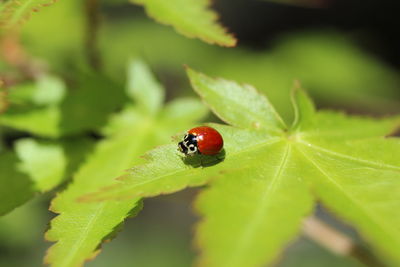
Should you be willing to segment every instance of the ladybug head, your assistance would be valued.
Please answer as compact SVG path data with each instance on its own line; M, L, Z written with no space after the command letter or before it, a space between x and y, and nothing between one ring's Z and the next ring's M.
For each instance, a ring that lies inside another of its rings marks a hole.
M185 134L183 141L179 142L178 145L178 150L185 154L186 155L193 155L197 153L198 153L197 139L195 135L191 134Z

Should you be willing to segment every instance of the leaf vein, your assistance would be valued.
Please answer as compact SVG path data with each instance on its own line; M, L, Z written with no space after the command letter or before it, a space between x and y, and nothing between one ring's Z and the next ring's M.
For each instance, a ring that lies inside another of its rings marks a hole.
M57 266L70 266L70 261L73 256L77 254L76 253L82 244L84 243L85 239L87 239L89 231L94 228L92 226L99 216L103 210L106 203L107 202L103 202L98 204L99 205L94 213L90 214L90 218L85 227L82 234L80 235L78 240L76 240L75 245L63 259L63 263Z
M145 180L139 183L130 184L122 186L119 184L112 186L111 187L116 188L121 188L121 190L117 190L113 191L114 194L118 192L118 193L123 194L123 192L130 192L133 188L159 180L163 178L171 176L188 170L188 169L192 169L191 167L185 166L185 168L176 170L172 172L163 174L155 177L154 179ZM228 156L232 157L242 153L246 153L257 148L274 144L282 140L280 139L282 138L272 138L265 142L260 144L259 142L258 144L248 147L247 149L238 151L233 153ZM153 196L159 194L159 192L153 192L150 194L141 195L140 193L137 195L142 197L144 196L148 197ZM109 187L105 187L103 191L107 191L111 188ZM175 189L171 192L174 192L184 188L180 188L179 189ZM127 198L127 196L123 196L125 197L121 197L121 199ZM135 175L131 173L132 174L126 174L129 175ZM129 178L135 179L134 178L134 177L135 176ZM132 179L128 182L131 183ZM147 165L142 166L143 167Z
M262 195L261 200L257 203L260 203L259 206L254 213L254 216L245 231L242 235L237 242L238 245L234 251L233 255L230 259L231 264L226 265L228 266L234 266L234 262L239 262L240 254L246 253L249 247L251 241L251 237L256 234L256 230L262 222L263 215L266 211L267 205L271 198L268 198L275 189L280 178L287 164L289 156L291 150L291 146L287 143L284 154L283 152L281 163L280 162L279 167L272 178L266 189Z
M367 165L382 169L386 169L394 171L400 171L400 167L398 166L382 163L364 159L358 158L348 155L331 150L318 146L314 145L310 143L299 140L298 142L318 151L331 155L344 159L353 161Z
M393 236L393 232L397 232L397 230L392 228L391 226L387 224L383 221L379 219L380 217L376 217L373 211L370 211L366 206L361 203L344 189L340 184L336 182L334 178L330 177L328 173L323 170L310 156L307 156L307 153L302 150L303 149L297 148L300 152L321 174L327 178L327 180L341 191L345 197L355 204L358 208L360 210L367 216L365 217L369 217L371 221L379 227L383 233L385 233L388 238L390 238ZM387 229L391 229L394 231L387 231Z

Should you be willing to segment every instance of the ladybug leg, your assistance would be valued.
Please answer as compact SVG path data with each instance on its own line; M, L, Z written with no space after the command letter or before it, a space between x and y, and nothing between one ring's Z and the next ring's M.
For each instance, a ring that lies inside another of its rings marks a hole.
M198 155L199 157L199 162L200 160L199 164L200 163L199 167L201 168L205 168L204 167L203 155L199 153Z
M191 163L192 167L197 168L203 168L204 166L203 167L203 162L202 155L198 155L198 157L196 160L195 158L192 165Z
M221 162L222 161L225 159L225 152L224 148L221 152L216 155L216 159Z

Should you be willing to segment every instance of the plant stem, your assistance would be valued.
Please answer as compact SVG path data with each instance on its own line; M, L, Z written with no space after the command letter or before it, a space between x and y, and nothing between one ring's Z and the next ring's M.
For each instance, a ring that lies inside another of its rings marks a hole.
M335 254L342 256L349 256L354 258L363 263L364 265L372 267L382 267L386 266L369 251L365 248L356 244L351 238L333 228L327 224L315 217L308 217L303 223L303 231L304 235L330 251Z
M99 52L97 44L98 38L98 31L100 23L99 13L99 9L100 5L98 0L85 0L86 24L86 35L85 46L87 58L89 65L93 67L95 70L99 70L101 67L101 61Z

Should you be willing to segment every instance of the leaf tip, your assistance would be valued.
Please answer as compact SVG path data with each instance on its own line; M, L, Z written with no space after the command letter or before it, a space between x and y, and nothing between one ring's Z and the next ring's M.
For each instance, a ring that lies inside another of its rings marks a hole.
M196 71L187 65L184 65L184 68L189 79L191 85L193 89L197 92L197 84L199 79L201 78L205 78L208 76L206 76L202 73Z
M237 46L238 40L235 35L236 34L231 33L224 27L222 27L224 34L226 38L226 40L222 42L209 42L212 44L216 44L222 46L222 47L233 48Z
M295 117L292 128L296 130L299 126L299 125L310 119L310 118L315 112L315 107L313 102L309 96L306 91L301 85L300 81L296 79L293 84L291 92L291 101L294 109Z
M297 97L297 95L306 95L304 96L309 97L304 88L303 88L301 83L299 79L294 79L292 87L291 92L292 97Z
M183 64L183 67L189 77L194 73L196 73L191 67L186 64Z

